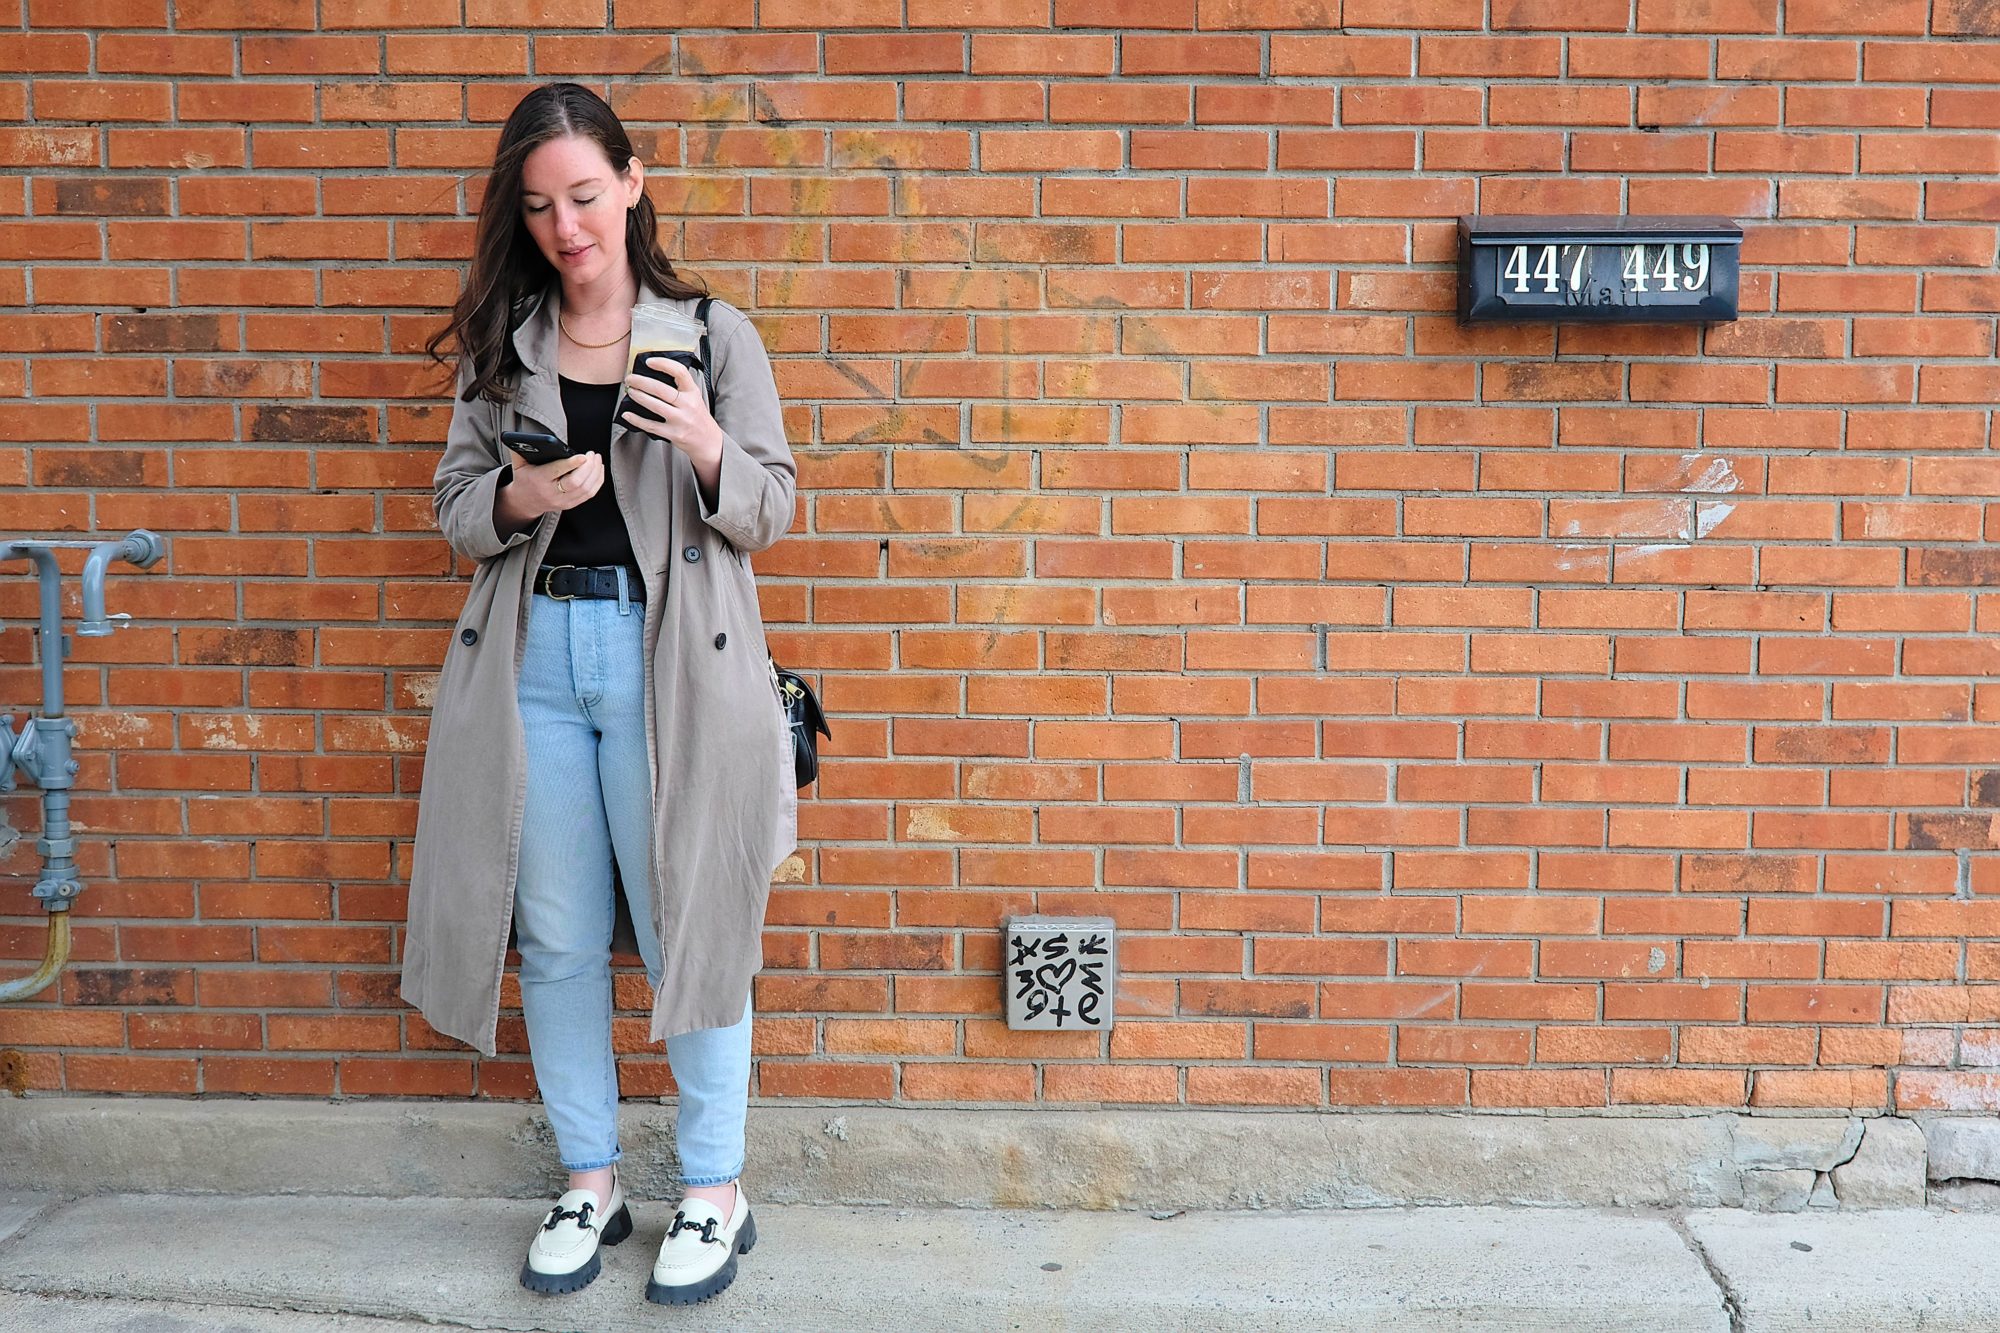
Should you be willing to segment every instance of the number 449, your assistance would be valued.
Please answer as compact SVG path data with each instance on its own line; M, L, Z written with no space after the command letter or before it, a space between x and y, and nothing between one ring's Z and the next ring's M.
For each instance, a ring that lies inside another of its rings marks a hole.
M1656 283L1659 291L1695 290L1706 284L1709 266L1709 246L1702 244L1683 243L1678 245L1667 244L1656 247L1637 245L1624 248L1621 277L1628 290L1635 292L1649 291L1649 282ZM1649 273L1647 260L1649 251L1653 256Z

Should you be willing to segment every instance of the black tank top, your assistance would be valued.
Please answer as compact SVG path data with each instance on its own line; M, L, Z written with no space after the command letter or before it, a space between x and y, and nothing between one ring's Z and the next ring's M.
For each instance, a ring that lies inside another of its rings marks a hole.
M625 565L637 572L637 563L617 500L609 465L609 451L614 408L622 387L620 383L596 384L559 377L560 394L569 429L568 443L576 450L590 449L605 462L605 480L598 492L584 503L562 513L541 565L545 568L560 565L598 566Z

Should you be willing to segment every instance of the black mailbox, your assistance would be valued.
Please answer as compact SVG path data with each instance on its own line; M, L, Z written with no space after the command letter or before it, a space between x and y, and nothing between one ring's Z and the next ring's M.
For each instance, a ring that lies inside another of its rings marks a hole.
M1459 314L1461 321L1720 322L1737 318L1741 228L1726 218L1689 216L1512 215L1459 217Z

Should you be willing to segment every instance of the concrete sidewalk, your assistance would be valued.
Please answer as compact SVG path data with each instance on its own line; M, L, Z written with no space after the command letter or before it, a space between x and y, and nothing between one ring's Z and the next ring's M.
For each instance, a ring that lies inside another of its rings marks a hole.
M1482 1207L1171 1213L757 1206L760 1240L733 1288L697 1313L647 1306L640 1293L670 1213L664 1203L636 1203L633 1239L607 1254L604 1275L576 1296L539 1299L518 1288L515 1275L540 1205L522 1200L240 1195L113 1194L78 1198L0 1194L0 1328L176 1333L378 1329L403 1324L520 1330L715 1328L771 1330L1216 1329L1295 1330L1731 1330L1992 1329L2000 1326L2000 1217L1919 1209L1783 1215L1714 1208L1680 1211Z

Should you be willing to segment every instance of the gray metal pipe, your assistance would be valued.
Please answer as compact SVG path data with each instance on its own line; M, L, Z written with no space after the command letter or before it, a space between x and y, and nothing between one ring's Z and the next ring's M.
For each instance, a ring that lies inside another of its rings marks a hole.
M121 559L143 569L155 563L163 551L161 540L149 531L140 529L119 540L92 544L82 574L82 619L77 628L78 635L92 637L108 635L113 632L113 620L105 614L104 585L107 567L112 560Z
M25 552L36 566L40 582L40 609L38 644L42 667L44 715L62 717L64 709L61 670L66 653L62 642L60 574L53 551L37 547Z
M78 765L71 753L77 725L65 716L62 671L68 648L62 632L60 574L55 553L57 549L88 549L82 580L83 618L76 632L89 636L109 635L130 616L107 616L104 605L105 572L112 560L124 560L145 569L161 557L165 546L155 534L142 529L116 540L17 541L0 544L0 562L26 557L34 564L39 579L40 621L38 628L44 695L42 715L27 717L17 738L11 714L0 718L0 790L11 789L16 766L42 789L43 831L36 844L44 863L33 892L49 916L49 930L43 962L33 973L0 985L0 1002L25 998L46 989L66 962L70 951L70 906L81 891L69 818L70 795Z

